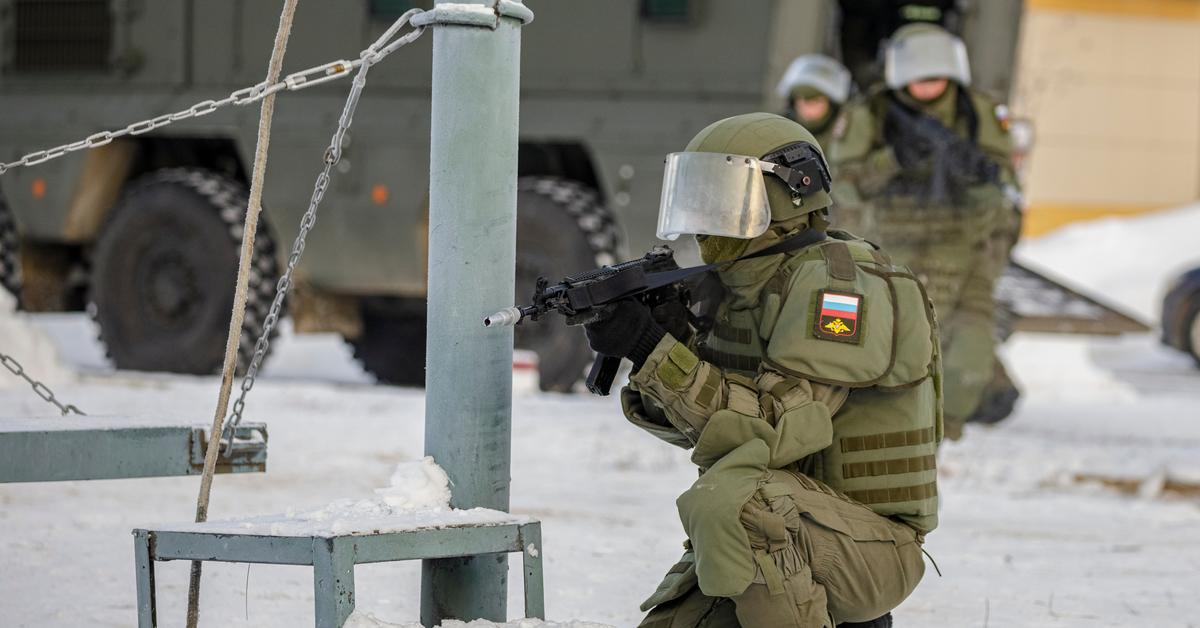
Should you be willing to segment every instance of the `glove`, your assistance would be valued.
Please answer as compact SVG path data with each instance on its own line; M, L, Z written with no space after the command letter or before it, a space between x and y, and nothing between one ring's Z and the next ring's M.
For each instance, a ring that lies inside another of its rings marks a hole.
M683 302L673 300L661 304L651 309L651 316L665 331L681 341L685 341L690 337L689 318L689 311Z
M968 185L984 183L1000 183L999 166L980 151L974 144L963 140L949 145L947 163L951 176L956 180Z
M905 170L909 170L914 169L920 166L929 159L932 153L925 144L917 142L905 142L901 143L895 143L891 145L898 164Z
M598 353L604 355L627 358L633 363L635 372L641 367L657 345L666 334L665 330L654 320L649 309L643 304L630 298L612 305L609 314L600 320L585 325L585 331L591 348Z

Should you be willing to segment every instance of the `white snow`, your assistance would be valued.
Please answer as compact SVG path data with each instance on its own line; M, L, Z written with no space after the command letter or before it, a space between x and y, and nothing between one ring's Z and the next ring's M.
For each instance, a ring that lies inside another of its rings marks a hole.
M498 623L482 620L478 620L470 622L450 621L440 624L441 628L612 628L606 625L587 622L574 621L565 623L553 622L531 619L521 619L517 621ZM419 623L408 623L400 624L383 621L371 613L356 610L347 620L344 628L422 628Z
M1071 224L1043 237L1022 242L1015 251L1018 259L1057 277L1066 277L1076 286L1102 297L1102 301L1122 306L1146 320L1158 321L1160 303L1170 281L1183 271L1200 264L1200 203L1182 208L1132 217L1115 217Z
M458 527L472 527L527 523L531 518L483 508L461 509L440 508L425 510L396 509L379 500L367 499L363 500L338 500L316 509L305 511L287 511L281 514L264 515L212 521L205 523L166 523L147 526L152 529L173 531L296 537L327 537L399 532Z
M1004 350L1026 393L1012 419L992 429L969 426L965 441L945 444L940 454L941 525L926 542L944 577L930 569L915 594L895 612L897 626L965 627L1187 626L1200 614L1200 498L1168 489L1172 485L1200 483L1200 373L1187 357L1159 346L1152 334L1107 338L1017 334ZM515 397L513 415L512 513L542 520L548 610L553 621L581 618L600 624L511 622L507 626L634 626L640 619L639 605L683 550L674 500L697 476L685 452L658 442L622 420L616 398L531 394ZM422 457L424 402L421 391L370 385L338 340L327 336L298 337L286 333L247 405L247 420L270 424L268 473L217 477L211 509L213 519L289 512L332 530L336 522L445 508L445 481ZM194 507L197 478L0 485L0 626L129 626L135 622L131 529L165 520L187 520ZM1022 253L1083 285L1101 289L1148 318L1155 318L1160 287L1194 254L1199 210L1192 208L1166 214L1082 225L1022 246ZM66 378L60 393L93 414L176 415L207 420L215 398L216 378L109 372L93 360L99 351L85 317L33 316L36 326L51 333L69 362L89 373L81 379ZM273 628L312 624L312 573L307 567L207 564L202 601L202 625ZM411 626L418 616L420 569L416 563L361 565L356 570L356 627ZM186 596L188 566L178 560L157 565L159 616L164 625L180 625ZM47 406L19 385L0 392L0 416L46 415ZM520 558L511 555L508 614L521 614ZM1113 490L1104 478L1128 482L1133 491ZM15 341L0 334L0 351ZM1133 251L1118 257L1118 244Z
M61 364L56 349L46 334L29 322L29 316L14 312L16 303L12 295L5 290L0 290L0 352L16 360L32 378L50 386L68 381L74 378L72 372ZM15 388L28 388L29 384L17 378L8 376L5 369L0 370L0 390Z
M150 526L157 530L298 537L316 536L325 537L401 532L454 527L471 527L527 523L531 518L484 508L456 509L450 507L449 477L428 455L420 460L400 462L392 475L389 487L375 490L377 498L356 500L348 499L338 500L316 509L299 512L292 510L279 514L195 523L170 523Z

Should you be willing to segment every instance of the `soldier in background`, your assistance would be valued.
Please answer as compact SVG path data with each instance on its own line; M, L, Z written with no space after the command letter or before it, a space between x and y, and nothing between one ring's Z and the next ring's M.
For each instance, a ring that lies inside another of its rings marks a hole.
M940 322L945 380L945 427L948 438L958 438L966 421L994 422L1010 414L1018 393L995 354L996 304L992 293L1004 268L1019 226L1016 179L1012 164L1006 109L970 87L970 71L964 43L936 25L916 23L901 27L892 37L885 54L885 82L846 110L846 123L834 139L830 155L840 183L834 191L838 206L853 222L845 227L882 245L899 262L912 268L926 285Z
M777 87L777 94L787 102L785 117L800 123L812 134L822 146L827 146L840 113L852 92L852 81L850 73L841 63L829 57L818 54L808 54L796 58L787 69Z

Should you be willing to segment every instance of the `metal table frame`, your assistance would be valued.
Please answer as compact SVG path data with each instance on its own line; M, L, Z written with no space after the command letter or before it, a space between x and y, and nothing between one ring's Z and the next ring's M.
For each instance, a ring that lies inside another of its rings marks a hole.
M0 418L0 483L90 480L186 476L201 474L208 439L206 434L211 427L163 417L97 416ZM219 457L216 472L221 473L265 472L267 459L267 428L265 424L245 422L238 427L232 449Z
M294 565L311 565L314 570L315 627L320 628L341 628L355 607L354 566L359 564L433 558L447 558L497 553L521 552L523 560L525 617L545 619L540 522L531 522L484 526L443 528L384 533L359 533L334 536L275 536L218 532L134 529L139 628L157 627L154 561L189 560Z

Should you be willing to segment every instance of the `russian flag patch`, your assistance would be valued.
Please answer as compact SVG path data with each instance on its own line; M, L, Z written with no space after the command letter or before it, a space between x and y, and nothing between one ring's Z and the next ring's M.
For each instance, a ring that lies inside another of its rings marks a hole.
M859 319L864 305L862 296L854 293L844 293L818 290L816 323L813 328L816 338L845 342L858 343L860 336Z

